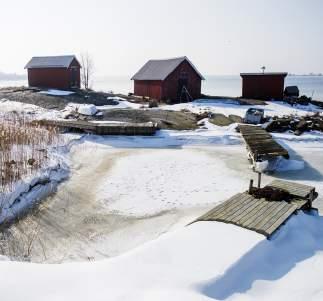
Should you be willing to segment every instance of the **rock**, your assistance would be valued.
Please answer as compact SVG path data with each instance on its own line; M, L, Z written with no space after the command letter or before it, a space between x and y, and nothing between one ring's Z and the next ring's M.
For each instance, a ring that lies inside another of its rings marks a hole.
M91 104L87 105L79 105L77 109L77 112L80 114L88 116L92 116L96 114L97 113L97 109L95 105L90 105Z
M243 118L237 115L229 115L229 117L228 115L229 119L235 123L241 123L243 122Z
M209 119L210 122L218 126L227 126L235 122L232 121L232 120L225 116L226 115L216 113L210 118Z

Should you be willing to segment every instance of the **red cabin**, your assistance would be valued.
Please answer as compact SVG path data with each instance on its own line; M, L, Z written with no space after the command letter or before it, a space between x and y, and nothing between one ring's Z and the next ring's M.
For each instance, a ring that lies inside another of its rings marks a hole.
M243 81L242 86L242 98L258 99L269 100L274 99L278 100L283 99L284 93L284 84L285 78L288 73L240 73Z
M33 87L50 88L55 89L68 90L76 88L80 88L80 70L81 66L76 57L72 55L70 56L60 56L38 57L33 57L24 68L28 70L28 78L29 86Z
M201 95L201 81L205 79L187 57L181 57L179 58L161 60L150 60L130 79L134 80L134 94L140 96L147 97L158 100L169 100L173 102L179 102L190 101L199 98Z

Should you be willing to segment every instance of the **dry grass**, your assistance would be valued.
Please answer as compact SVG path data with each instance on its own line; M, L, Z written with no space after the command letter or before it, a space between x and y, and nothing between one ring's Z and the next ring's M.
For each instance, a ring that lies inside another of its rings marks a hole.
M49 160L47 152L48 147L57 146L60 141L60 137L57 128L53 127L43 127L32 123L32 117L23 114L11 113L6 114L0 114L0 193L4 193L12 191L16 182L24 177L33 173L46 164Z

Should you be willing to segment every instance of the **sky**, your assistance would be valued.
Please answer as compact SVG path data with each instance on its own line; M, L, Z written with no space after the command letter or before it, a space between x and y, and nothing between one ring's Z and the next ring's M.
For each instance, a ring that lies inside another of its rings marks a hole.
M323 72L323 1L319 0L113 0L12 0L8 1L0 0L0 33L1 41L0 72L23 74L25 65L32 56L74 54L78 55L83 52L88 52L94 60L96 75L126 75L130 77L149 59L169 58L186 55L204 75L234 75L243 72L258 72L261 66L266 66L266 71L285 71L293 73Z

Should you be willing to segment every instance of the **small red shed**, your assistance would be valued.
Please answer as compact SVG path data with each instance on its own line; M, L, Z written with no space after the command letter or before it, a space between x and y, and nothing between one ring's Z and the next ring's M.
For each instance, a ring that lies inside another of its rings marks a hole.
M240 75L242 78L242 98L258 99L262 99L267 100L276 99L278 100L283 98L284 94L284 84L285 78L289 73L275 72L273 73L241 73Z
M158 100L169 100L173 102L179 102L190 101L199 98L201 94L201 81L205 79L187 57L181 57L177 58L160 60L150 60L130 79L134 80L134 93L135 95L147 97Z
M33 57L24 68L28 70L28 78L29 86L35 87L48 88L67 90L75 88L80 88L80 70L81 66L75 55L70 55L66 56L57 56L37 57Z

